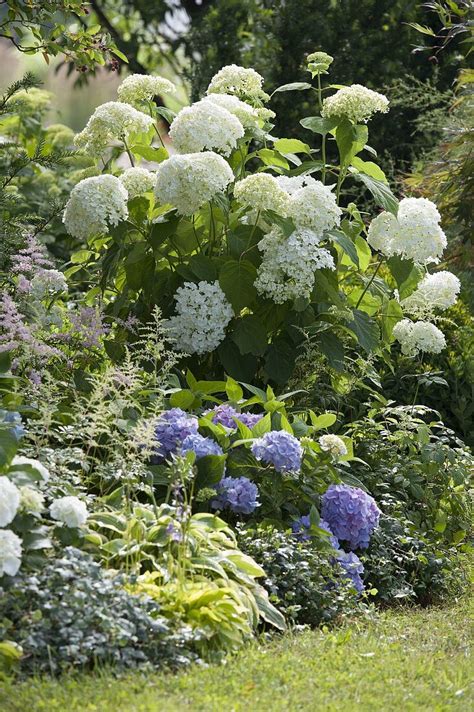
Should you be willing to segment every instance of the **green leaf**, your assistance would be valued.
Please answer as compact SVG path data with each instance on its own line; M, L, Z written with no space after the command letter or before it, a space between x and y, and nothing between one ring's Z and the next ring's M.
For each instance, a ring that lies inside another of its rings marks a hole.
M264 417L259 420L252 428L252 436L257 438L262 436L268 432L272 429L271 413L267 413Z
M293 91L300 91L309 89L313 88L311 84L306 82L294 82L292 83L284 84L275 89L271 95L272 97L276 93L282 92Z
M363 183L373 196L378 205L379 205L396 217L398 213L399 201L393 194L391 190L387 184L370 176L363 173L359 173L357 174L353 174L355 178Z
M314 412L310 410L309 412L312 425L314 430L326 429L332 426L336 421L336 415L330 413L326 413L319 416L316 416Z
M355 245L353 241L343 232L339 230L331 230L326 233L332 240L338 244L349 257L356 267L359 267L359 259L357 250Z
M332 119L327 119L317 116L313 116L311 117L307 117L301 120L300 123L303 127L313 132L324 136L334 129L338 122Z
M219 279L219 284L236 312L240 312L243 307L251 305L257 294L254 284L257 276L257 271L254 265L247 260L229 260L223 266L220 272Z
M193 255L189 261L189 266L192 272L201 280L212 282L217 279L217 265L212 259L203 255Z
M76 264L84 264L88 262L96 253L92 251L83 249L85 250L80 250L72 254L70 259L71 263Z
M185 389L173 393L170 397L170 404L173 408L177 407L185 410L191 406L194 401L195 397L194 393L191 390Z
M276 609L270 602L265 592L264 594L262 588L262 594L255 593L254 596L260 614L263 619L278 629L282 631L286 629L286 622L284 617L281 612Z
M12 429L0 428L0 468L10 463L16 452L18 445L17 437Z
M367 142L368 136L368 128L364 125L353 125L349 120L344 119L342 123L337 126L335 134L337 144L340 156L340 162L342 167L348 166L356 154L362 150Z
M258 151L257 155L262 161L265 165L278 167L282 168L287 169L289 168L289 164L285 157L284 157L277 151L271 149L265 148Z
M378 325L369 315L364 312L354 308L353 312L354 320L346 326L355 334L359 343L365 351L370 352L374 351L379 346L380 336Z
M198 459L196 463L197 470L196 483L197 488L211 487L219 482L224 475L225 467L226 455L208 455Z
M218 346L217 354L226 373L237 380L246 382L254 379L257 367L257 358L250 354L242 355L237 346L231 339L227 338Z
M265 358L265 372L269 378L279 384L283 384L287 382L293 372L296 355L294 347L285 341L278 339L268 348Z
M151 162L160 163L167 159L169 155L167 151L164 147L154 147L140 144L136 144L130 147L130 151L134 154L142 157L146 160Z
M324 331L316 335L315 340L319 345L321 351L327 359L330 366L340 372L344 370L344 358L345 358L343 342L331 331Z
M250 353L259 356L263 355L267 346L267 336L265 327L259 318L254 315L247 315L237 321L235 329L231 336L233 340L238 346L241 354L246 354Z
M170 213L167 220L161 220L154 222L148 239L153 248L157 249L170 237L175 234L181 218L174 213Z
M290 153L305 153L310 155L310 147L305 143L297 139L282 138L275 141L274 146L276 150L283 154Z
M228 397L230 401L237 402L243 399L243 391L240 385L232 378L228 377L226 381L225 390Z
M385 303L383 308L382 327L382 334L385 341L390 342L392 339L393 326L403 318L403 311L398 301L393 299Z
M357 156L352 159L351 164L353 167L357 168L358 171L378 180L384 183L389 183L382 169L375 163L371 161L364 161Z

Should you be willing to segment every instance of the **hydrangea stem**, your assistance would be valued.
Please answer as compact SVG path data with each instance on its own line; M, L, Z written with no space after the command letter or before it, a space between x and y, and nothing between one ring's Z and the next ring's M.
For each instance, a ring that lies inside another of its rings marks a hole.
M326 172L326 134L322 134L322 139L321 152L323 165L322 167L321 180L323 184L325 184ZM322 96L321 77L319 73L317 76L317 80L318 88L317 86L318 96L319 109L321 113L322 107Z
M384 260L384 255L380 255L378 261L377 265L370 279L363 290L356 304L355 308L357 310L363 298L373 282Z
M126 141L125 137L123 135L122 139L125 149L130 161L132 167L135 167L135 165L132 154L130 150Z

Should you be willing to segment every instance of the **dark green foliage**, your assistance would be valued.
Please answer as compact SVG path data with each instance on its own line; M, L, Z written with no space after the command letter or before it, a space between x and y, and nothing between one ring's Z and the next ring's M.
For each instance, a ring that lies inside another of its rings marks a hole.
M0 638L10 640L22 646L24 653L22 669L28 672L59 672L68 668L88 667L112 663L119 667L134 667L148 663L162 666L187 661L190 655L184 648L184 638L170 631L169 624L159 615L157 603L130 594L123 588L127 579L122 575L115 577L106 571L87 554L68 546L60 558L51 560L42 570L34 575L22 573L10 580L7 590L0 589Z
M467 584L467 572L464 567L462 558L456 550L431 542L419 532L415 526L403 517L382 514L378 528L374 532L367 552L361 556L365 569L365 583L377 589L376 599L385 604L392 604L407 601L424 605L437 602L451 595L458 594ZM381 504L386 510L390 506L388 500Z
M294 623L315 626L330 622L360 610L360 604L342 574L342 569L332 562L331 549L327 546L325 550L319 552L311 542L299 542L289 533L276 530L270 526L260 526L254 530L241 528L237 530L239 546L246 553L254 558L265 570L267 578L262 582L276 606Z

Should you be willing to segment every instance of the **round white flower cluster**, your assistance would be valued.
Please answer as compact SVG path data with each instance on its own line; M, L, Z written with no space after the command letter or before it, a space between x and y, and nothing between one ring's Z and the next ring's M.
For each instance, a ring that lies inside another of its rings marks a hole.
M9 530L0 530L0 578L5 574L12 576L16 575L21 565L22 545L21 539L13 532Z
M258 125L259 118L266 118L260 112L269 112L274 115L271 110L261 109L257 109L242 101L235 96L228 94L210 94L204 101L210 102L219 106L225 109L236 117L240 122L244 128L252 128Z
M6 476L0 476L0 527L3 527L11 523L15 517L20 504L20 491L16 485Z
M284 217L287 215L289 207L289 195L279 184L276 178L267 173L261 173L250 175L235 184L234 193L236 200L245 206L251 207L259 211L266 210L272 210Z
M246 68L233 64L225 66L216 73L211 80L207 90L207 94L217 93L222 94L230 94L235 95L244 100L247 99L257 101L266 101L270 97L262 90L263 82L263 77L251 68Z
M86 153L93 155L100 155L110 143L116 140L127 139L130 134L147 132L154 123L154 119L146 114L136 109L129 104L121 102L107 102L96 108L83 131L76 135L75 140L76 147L84 149Z
M424 198L405 198L400 201L397 219L393 214L384 211L371 222L368 232L368 242L375 249L389 257L396 255L406 259L412 259L415 263L422 264L438 260L447 244L446 236L439 225L440 215L434 203Z
M95 234L107 234L109 225L117 225L121 220L125 220L128 216L127 202L128 198L128 193L121 181L113 175L106 174L84 179L74 186L72 190L64 212L63 219L67 232L74 237L85 239Z
M119 177L119 179L127 191L129 199L153 190L156 180L156 174L142 167L132 167L125 170Z
M334 262L330 253L325 249L317 247L321 236L307 229L297 229L287 239L279 228L273 228L259 243L258 247L264 254L263 261L259 267L255 287L259 293L270 298L276 303L283 303L289 299L308 298L312 291L315 280L314 270L326 268L334 269Z
M432 323L424 321L420 321L414 322L408 319L403 319L396 323L393 329L393 335L400 344L402 353L409 356L414 356L421 352L436 353L440 353L446 345L444 334Z
M332 434L322 435L319 439L319 444L322 450L326 452L330 452L334 457L342 457L347 455L348 451L346 446L343 440L339 436Z
M438 309L444 311L455 304L461 287L461 283L457 276L447 271L440 271L440 272L425 275L418 285L416 291L401 302L404 309L410 313L422 316L429 316L434 310Z
M159 165L156 174L155 194L162 204L169 203L176 207L179 213L183 215L191 215L218 193L223 192L234 177L229 164L220 156L213 152L204 152L180 155L174 155Z
M176 88L174 84L164 77L153 75L134 74L125 78L119 86L117 90L117 95L120 101L135 106L139 106L141 102L151 102L155 96L166 94L172 94L176 93Z
M233 310L224 293L217 282L213 283L202 281L197 284L188 282L178 289L175 296L177 315L170 318L167 323L170 335L174 340L178 348L189 354L202 354L215 350L225 337L225 329L234 315Z
M309 175L301 175L299 176L277 176L276 180L279 186L286 192L290 195L292 195L298 190L317 181Z
M214 149L228 156L237 143L238 139L244 137L244 129L239 119L225 108L207 100L202 100L188 107L183 108L174 119L169 130L169 135L176 150L180 153L191 153Z
M22 511L34 513L40 513L44 507L44 497L42 493L30 486L22 486L20 489L20 508Z
M333 119L347 118L355 124L366 123L374 113L378 112L387 113L389 108L389 101L385 95L369 89L362 85L355 84L340 89L333 95L324 100L321 114L324 118Z
M311 182L292 193L289 206L288 216L292 218L296 226L308 228L320 235L339 224L342 213L336 202L336 198L330 187L324 185L319 181L311 179Z
M17 455L13 459L11 464L13 468L20 468L25 465L28 467L30 467L38 472L41 478L42 482L47 482L49 480L50 476L49 470L40 462L38 460L24 456Z
M31 281L30 294L37 299L41 299L47 296L51 296L63 292L67 292L68 288L67 281L63 273L54 269L42 269L35 275Z
M85 523L88 517L88 511L85 503L75 496L66 496L57 499L52 503L49 510L52 518L63 523L68 527L80 527Z

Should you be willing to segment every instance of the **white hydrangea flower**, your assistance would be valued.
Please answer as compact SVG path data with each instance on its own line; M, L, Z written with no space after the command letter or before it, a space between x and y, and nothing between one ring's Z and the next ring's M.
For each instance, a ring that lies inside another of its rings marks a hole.
M67 526L73 528L82 526L87 520L88 516L88 511L85 503L75 496L66 496L54 500L49 509L52 518L63 523Z
M170 318L167 323L170 334L179 349L190 354L196 353L201 354L213 351L225 339L225 329L234 315L233 309L217 281L213 283L202 281L197 284L188 282L178 289L175 296L177 315Z
M437 309L443 311L449 308L455 304L461 288L461 283L457 276L447 271L442 271L432 274L425 275L418 285L414 293L402 301L403 308L413 314L420 316L429 316Z
M293 220L296 226L308 228L322 236L324 232L335 227L339 224L342 213L336 202L336 198L330 187L324 185L319 181L306 179L306 185L293 192L290 199L288 214Z
M308 185L314 185L317 181L310 175L302 175L298 176L277 176L276 180L279 186L286 192L290 195L292 195L298 190Z
M228 163L220 156L213 152L204 152L179 155L174 155L160 164L156 172L155 194L162 204L169 203L176 207L179 213L183 215L191 215L216 195L224 191L229 183L233 181L234 175Z
M56 294L67 292L68 288L67 281L63 273L54 269L41 269L33 278L31 281L30 292L35 298L39 299Z
M154 118L136 109L128 103L118 102L107 102L96 108L83 131L75 136L75 145L91 155L96 156L102 154L109 144L117 140L128 139L130 134L147 132L154 123Z
M15 533L10 530L0 530L0 578L5 574L12 576L16 575L21 565L22 545L22 541Z
M214 93L235 95L244 100L265 101L270 98L262 89L264 78L252 68L246 68L233 64L225 66L216 73L211 80L207 90L207 94L212 94Z
M141 102L151 102L155 96L159 96L165 94L172 94L176 93L176 86L169 80L163 77L156 75L151 75L133 74L125 78L119 86L117 90L117 94L119 101L135 106L140 106Z
M369 89L362 85L355 84L340 89L333 95L324 99L321 114L324 118L333 119L346 118L356 124L365 123L377 112L387 113L389 109L389 101L385 95Z
M38 460L24 456L15 456L12 461L11 465L14 467L20 467L23 465L29 466L37 471L40 475L43 482L45 483L49 480L50 476L49 470L40 462Z
M402 353L409 356L415 356L420 352L435 353L439 353L446 347L446 341L444 335L434 324L424 321L420 321L414 322L408 319L402 319L393 327L393 335L400 344Z
M235 96L228 94L211 94L204 100L215 104L225 109L235 116L245 128L252 128L258 126L259 119L264 118L261 114L262 109L257 109L242 101ZM274 115L274 113L269 110L262 110L267 111Z
M184 108L177 115L170 126L169 135L175 148L180 153L192 153L207 150L216 150L228 156L236 146L238 140L244 136L244 130L243 126L237 117L226 109L206 99Z
M396 255L406 259L411 259L418 264L424 264L439 260L447 243L446 237L439 225L440 215L435 204L424 198L405 198L400 201L397 217L390 213L384 211L371 222L368 232L368 242L375 249L389 257Z
M113 175L106 174L84 179L77 183L72 190L64 212L63 219L67 232L74 237L85 239L95 234L107 234L110 225L114 226L128 217L128 209L127 205L128 193L121 181Z
M11 523L15 517L20 503L20 491L16 485L6 476L0 476L0 527L3 527Z
M246 177L235 184L234 192L234 196L238 202L245 206L253 208L260 211L265 210L272 210L280 215L284 217L288 214L289 205L290 201L288 193L280 186L276 178L267 173L260 172Z
M330 452L334 457L342 457L348 454L348 450L343 440L339 436L332 434L326 434L319 437L319 444L322 450L326 452Z
M20 510L33 513L40 513L44 508L44 497L42 493L30 486L22 486L20 489Z
M334 269L335 265L332 256L328 251L317 246L320 241L319 235L307 229L297 229L287 239L279 228L273 228L259 243L258 247L264 254L262 262L258 269L258 274L255 284L257 291L261 294L270 298L276 303L283 303L288 300L309 297L314 286L316 270L325 268Z
M156 180L156 174L153 172L141 167L132 167L125 170L119 177L119 179L127 191L129 200L142 194L153 190Z

